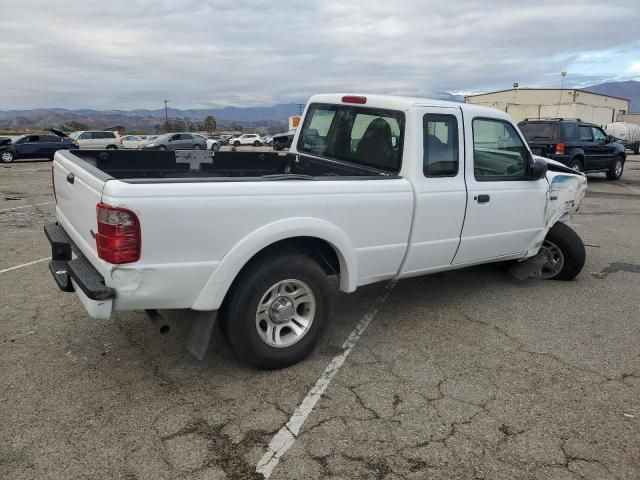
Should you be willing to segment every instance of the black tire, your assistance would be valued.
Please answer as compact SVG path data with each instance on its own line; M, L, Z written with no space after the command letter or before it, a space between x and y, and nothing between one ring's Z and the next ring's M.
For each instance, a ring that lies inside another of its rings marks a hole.
M318 263L302 253L292 252L266 256L255 261L243 270L235 282L223 308L224 314L222 320L225 324L222 328L228 337L234 350L242 360L258 368L267 369L283 368L296 363L305 358L314 350L322 337L328 325L330 291L327 276ZM315 302L315 313L308 329L295 344L285 347L279 348L268 345L259 335L256 319L258 305L265 294L277 283L289 279L304 282L312 291Z
M606 174L607 180L617 180L621 178L624 168L624 157L621 155L617 155L612 162L610 167Z
M116 150L119 148L115 145L108 145L106 148L106 150Z
M7 151L1 152L0 155L0 159L1 159L3 163L10 163L14 161L15 159L15 154L8 150Z
M200 150L202 147L198 144L194 144L193 149L198 150Z
M256 147L260 147L261 146L261 142L257 141L255 141L253 145Z
M551 277L546 277L549 279L566 281L574 279L580 273L584 266L586 259L586 253L584 243L575 231L564 223L558 222L548 232L543 245L543 249L550 242L559 249L563 257L563 264L562 268L558 273Z
M161 146L158 146L158 150L162 151L166 151L167 149L167 147L163 145L159 145Z
M281 151L283 149L283 145L279 143L273 143L272 146L273 150L277 151Z
M633 148L633 151L635 155L636 155L640 154L640 144L636 144Z
M211 151L218 152L220 148L220 145L216 143L213 143L211 147Z
M577 171L582 172L584 171L584 167L582 161L578 158L574 158L569 162L568 167L570 168Z
M234 147L238 147L242 144L238 141L235 141L233 144Z

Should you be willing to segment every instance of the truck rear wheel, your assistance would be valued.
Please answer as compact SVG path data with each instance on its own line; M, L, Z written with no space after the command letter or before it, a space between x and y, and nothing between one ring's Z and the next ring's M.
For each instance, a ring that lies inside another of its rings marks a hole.
M584 245L581 239L574 230L562 222L557 222L549 231L544 241L540 251L545 257L545 263L542 268L541 273L541 279L566 280L571 280L579 274L585 264L586 258L586 253Z
M329 318L329 284L325 271L313 260L302 253L285 253L276 257L270 256L258 260L243 271L237 280L225 307L224 328L234 350L242 360L259 368L270 369L282 368L293 364L307 357L315 348L326 330Z

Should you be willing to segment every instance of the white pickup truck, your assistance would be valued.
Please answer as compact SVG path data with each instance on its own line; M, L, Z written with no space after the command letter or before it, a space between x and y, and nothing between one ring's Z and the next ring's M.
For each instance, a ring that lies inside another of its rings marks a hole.
M91 317L107 320L114 311L146 310L153 321L161 318L158 309L195 309L188 349L200 358L205 354L218 313L222 328L239 357L261 368L279 368L301 360L315 348L330 318L328 275L337 275L341 291L352 292L363 285L494 262L511 261L511 272L519 278L574 279L585 263L584 243L566 223L577 209L586 189L586 177L555 162L533 156L513 120L501 111L478 106L418 98L325 94L311 97L289 153L261 152L57 151L52 169L58 221L44 228L52 247L51 271L61 290L75 291Z

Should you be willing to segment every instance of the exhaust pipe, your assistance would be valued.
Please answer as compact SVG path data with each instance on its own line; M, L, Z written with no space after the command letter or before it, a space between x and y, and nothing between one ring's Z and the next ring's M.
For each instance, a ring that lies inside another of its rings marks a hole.
M156 309L146 309L145 312L153 325L159 329L159 333L163 335L169 333L170 327Z

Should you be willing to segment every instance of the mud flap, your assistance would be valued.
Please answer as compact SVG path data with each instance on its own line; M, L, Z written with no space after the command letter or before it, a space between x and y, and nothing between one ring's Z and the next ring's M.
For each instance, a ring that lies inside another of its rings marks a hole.
M522 262L513 263L508 269L509 273L519 280L525 280L529 278L539 278L543 266L545 265L546 259L542 253L539 253L534 256Z
M189 352L199 360L203 359L207 351L217 319L218 311L198 311L192 322L187 345Z

